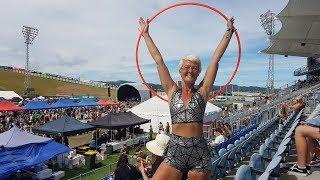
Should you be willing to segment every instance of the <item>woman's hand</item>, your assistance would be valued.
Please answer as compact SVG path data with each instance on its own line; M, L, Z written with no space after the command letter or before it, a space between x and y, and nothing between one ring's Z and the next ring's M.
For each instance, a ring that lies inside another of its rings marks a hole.
M235 30L234 23L234 17L232 17L228 19L227 24L227 28L233 30Z
M139 31L142 32L142 35L148 34L149 32L149 28L148 19L145 21L141 16L139 19L139 24L140 26Z
M139 161L141 162L137 164L139 169L142 174L145 173L146 173L146 171L142 161Z

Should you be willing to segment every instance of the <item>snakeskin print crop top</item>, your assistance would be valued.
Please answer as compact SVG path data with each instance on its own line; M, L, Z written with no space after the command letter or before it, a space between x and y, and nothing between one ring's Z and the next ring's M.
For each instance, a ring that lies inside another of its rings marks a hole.
M185 106L182 99L182 90L183 89L179 88L173 93L173 95L171 99L169 107L170 107L170 111L172 122L172 124L179 123L190 123L194 122L203 123L203 119L206 106L206 103L203 98L199 91L198 91L194 89L192 97L190 98L190 102Z

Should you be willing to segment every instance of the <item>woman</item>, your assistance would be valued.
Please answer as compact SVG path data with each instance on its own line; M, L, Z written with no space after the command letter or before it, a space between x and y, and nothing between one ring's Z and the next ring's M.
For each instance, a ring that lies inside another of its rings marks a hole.
M148 23L141 17L139 21L141 31L149 51L156 64L162 86L167 95L169 104L172 123L172 131L166 152L166 157L154 175L152 179L164 179L168 180L175 179L181 179L183 172L188 172L188 179L209 179L210 175L210 166L211 156L206 141L203 136L203 118L205 109L218 69L218 64L228 45L235 29L233 25L234 19L230 18L227 23L227 29L225 34L212 57L204 78L196 90L194 87L195 82L201 71L201 64L200 59L196 56L190 55L181 59L179 72L182 79L181 88L172 79L160 53L153 41L149 33Z
M127 155L125 154L120 154L119 160L118 160L116 169L114 173L114 179L117 180L137 180L142 178L142 176L138 169L134 166L129 164L128 161Z
M164 159L164 152L167 145L169 141L170 137L164 134L158 134L155 139L146 143L146 148L152 153L151 160L151 168L150 170L146 170L146 168L142 161L138 165L142 175L143 179L146 180L149 178L152 178L158 168L163 161Z

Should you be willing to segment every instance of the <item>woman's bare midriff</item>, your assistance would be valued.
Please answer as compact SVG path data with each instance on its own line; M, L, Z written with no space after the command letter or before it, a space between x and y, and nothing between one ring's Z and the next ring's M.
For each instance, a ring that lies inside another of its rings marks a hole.
M177 123L172 125L172 132L177 135L179 136L186 137L193 137L202 136L203 132L203 125L204 124L195 122L193 123Z

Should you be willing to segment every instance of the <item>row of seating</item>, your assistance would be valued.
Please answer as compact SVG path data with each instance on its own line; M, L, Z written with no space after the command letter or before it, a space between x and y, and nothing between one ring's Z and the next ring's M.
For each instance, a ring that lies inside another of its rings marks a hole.
M272 133L269 138L266 139L264 143L260 146L259 153L255 153L251 156L249 165L241 165L236 174L236 180L256 180L259 176L259 180L266 180L271 179L279 179L281 171L280 163L285 162L287 156L290 152L290 150L294 143L292 137L294 134L295 128L299 125L301 115L303 111L302 109L298 114L293 113L288 117L283 126L281 126Z
M255 129L259 126L257 125L250 125L250 126L243 128L239 130L233 132L227 140L227 141L224 142L218 145L213 148L213 153L214 155L218 155L219 150L223 148L228 148L226 147L230 144L233 144L235 141L240 139L240 137L244 136L254 129Z
M274 118L269 121L264 123L259 127L256 125L251 126L245 129L244 132L249 132L242 136L232 144L227 145L227 149L223 148L218 151L218 156L213 157L212 162L211 179L217 179L225 177L231 169L232 169L247 156L249 155L251 151L257 147L267 135L275 129L279 118Z

